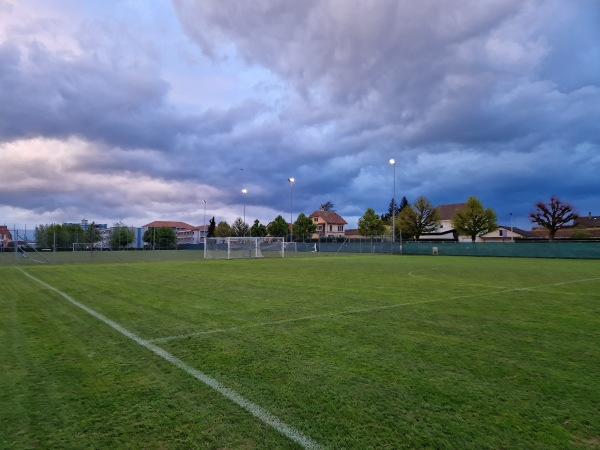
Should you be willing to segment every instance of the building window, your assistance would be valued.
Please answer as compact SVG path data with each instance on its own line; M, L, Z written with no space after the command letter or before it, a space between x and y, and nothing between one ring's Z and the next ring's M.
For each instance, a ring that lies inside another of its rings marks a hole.
M333 231L333 226L331 225L329 225L329 231Z
M322 231L323 227L322 229L322 225L318 225L317 227L317 231Z
M339 225L338 228L338 232L342 232L344 231L343 229L343 225Z
M316 218L313 218L313 220L316 224L318 221L318 217L314 217Z

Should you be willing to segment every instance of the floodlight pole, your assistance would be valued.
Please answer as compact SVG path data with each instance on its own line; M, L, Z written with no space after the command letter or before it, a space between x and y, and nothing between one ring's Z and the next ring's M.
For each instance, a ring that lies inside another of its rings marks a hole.
M290 222L291 226L290 231L290 241L293 242L293 183L295 182L295 178L292 177L287 179L290 184Z
M244 233L244 237L246 236L246 232L245 228L246 222L245 223L246 211L246 195L248 191L245 188L241 190L244 197L243 219L243 225Z
M395 160L390 158L389 162L393 167L393 187L392 208L392 243L396 242L395 241L395 211L396 207L395 203L396 183L396 167Z
M511 237L511 241L514 242L513 225L513 213L511 212L509 212L510 218L510 225Z
M204 238L204 246L206 247L207 230L206 227L206 204L207 204L206 200L203 200L204 206L203 224Z

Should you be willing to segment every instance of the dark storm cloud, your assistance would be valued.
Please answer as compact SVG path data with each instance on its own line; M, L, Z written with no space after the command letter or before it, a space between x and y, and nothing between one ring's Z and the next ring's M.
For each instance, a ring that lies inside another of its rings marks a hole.
M411 189L411 195L428 194L442 201L457 202L478 191L495 203L503 202L504 184L514 171L538 186L533 192L556 190L567 196L583 196L588 189L598 189L598 181L590 177L578 184L564 179L581 171L578 162L566 162L564 156L580 145L594 169L600 169L595 154L600 136L597 120L600 115L600 6L597 2L507 1L484 3L478 1L422 2L395 1L351 2L296 2L284 0L273 2L202 1L174 0L187 31L208 55L218 55L222 44L232 42L245 61L265 66L287 81L306 103L284 113L291 122L308 124L314 118L314 128L323 132L323 139L316 142L322 151L303 166L311 176L311 191L335 194L352 189L352 195L370 203L386 189L364 192L365 164L385 164L388 154L404 154L400 161L413 167L399 169L421 192ZM342 155L357 156L368 148L372 158L370 162L357 157L347 165L327 164L328 159ZM440 164L435 174L441 181L429 183L435 163L418 160L421 154L435 154ZM496 168L485 161L511 159L505 173L494 175ZM461 183L466 173L482 184ZM531 167L522 171L517 166L525 159ZM514 192L509 200L513 202L520 192ZM455 147L465 150L454 154Z
M370 206L383 213L392 195L391 156L397 160L397 197L426 195L435 203L457 203L475 194L504 215L510 210L524 218L534 201L556 194L586 209L599 209L600 135L600 4L594 0L411 1L385 0L360 1L224 0L172 0L178 18L160 1L161 13L150 18L152 6L85 3L86 7L59 10L54 17L15 22L0 32L0 151L5 158L19 152L27 156L9 160L15 169L2 175L1 189L36 211L68 205L75 211L85 211L91 203L104 214L143 221L171 215L198 217L199 202L207 198L224 218L243 203L268 215L289 210L289 176L295 176L294 205L308 214L330 199L344 215L360 216ZM45 164L48 170L29 181L28 166ZM7 14L16 14L22 6L14 2ZM179 22L193 43L179 35ZM242 199L241 188L248 187L249 195Z

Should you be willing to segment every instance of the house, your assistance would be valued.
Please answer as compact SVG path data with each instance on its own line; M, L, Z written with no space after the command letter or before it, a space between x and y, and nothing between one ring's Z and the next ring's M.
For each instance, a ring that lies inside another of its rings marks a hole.
M588 212L588 216L584 216L578 217L575 221L575 227L579 229L584 229L588 230L595 229L600 229L600 216L592 216L592 212Z
M563 228L557 231L554 239L596 239L600 238L600 216L592 216L591 212L586 216L581 216L574 220L574 226ZM547 239L550 237L547 229L541 226L537 226L528 232L530 238L539 239Z
M155 228L167 227L172 229L176 233L177 239L177 245L181 244L192 243L194 234L193 230L194 226L191 225L184 222L172 221L154 221L142 226L141 233L142 237L147 230Z
M458 211L466 207L466 203L457 203L453 204L437 205L437 209L440 219L440 227L435 232L422 234L419 240L458 240L459 236L452 225L452 220L457 211Z
M516 239L520 239L535 238L535 233L515 227L510 227L499 225L497 230L484 234L480 236L475 240L478 242L508 242L513 241Z
M5 225L0 225L0 247L4 248L8 246L8 243L12 241L12 235L8 229L9 228Z
M312 213L309 217L317 227L317 230L312 239L316 239L320 237L345 237L345 227L347 223L343 218L334 211L325 211L322 206L320 209Z

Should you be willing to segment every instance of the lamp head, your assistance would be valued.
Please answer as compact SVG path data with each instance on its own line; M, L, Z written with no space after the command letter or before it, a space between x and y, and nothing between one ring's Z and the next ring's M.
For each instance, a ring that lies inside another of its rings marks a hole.
M288 180L290 183L294 183L295 182L295 178L291 177L292 178L288 178Z
M395 165L395 160L394 159L390 159L389 162L391 165Z
M243 188L245 189L241 189L243 190L241 191L243 194L247 194L248 190L247 192L247 189Z

